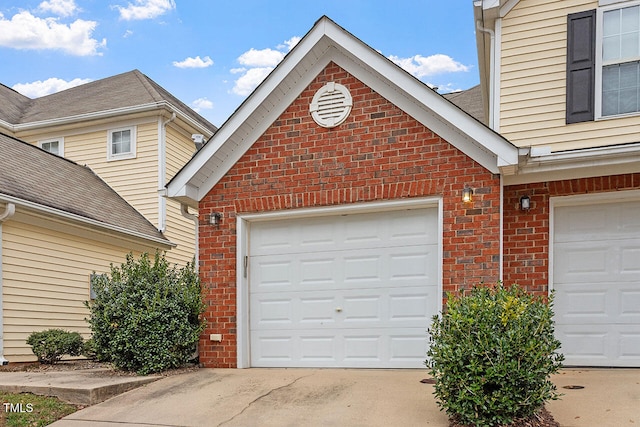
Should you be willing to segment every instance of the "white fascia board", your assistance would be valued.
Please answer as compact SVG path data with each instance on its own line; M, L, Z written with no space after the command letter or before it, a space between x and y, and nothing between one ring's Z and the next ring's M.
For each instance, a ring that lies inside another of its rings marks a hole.
M184 121L188 123L206 135L211 135L211 132L202 125L192 119L172 104L166 101L149 103L133 106L100 111L69 116L21 124L7 124L15 132L39 129L68 124L74 124L82 121L103 119L123 115L141 113L162 109L166 109L173 112Z
M8 195L0 194L0 200L6 202L12 203L19 206L47 215L53 215L60 218L91 227L118 233L140 240L144 240L167 248L176 247L175 243L142 233L127 229L123 227L109 224L79 215L33 202Z
M452 144L494 173L498 173L498 158L501 164L518 164L518 149L502 137L479 122L406 72L398 69L396 64L372 51L367 46L357 45L346 45L346 51L356 55L356 57L370 68L371 73L363 73L361 69L352 65L355 61L340 61L337 56L337 63L366 84Z
M603 147L557 153L526 157L514 174L505 176L505 183L510 185L555 180L572 179L599 176L615 175L619 174L640 172L640 143L613 147Z

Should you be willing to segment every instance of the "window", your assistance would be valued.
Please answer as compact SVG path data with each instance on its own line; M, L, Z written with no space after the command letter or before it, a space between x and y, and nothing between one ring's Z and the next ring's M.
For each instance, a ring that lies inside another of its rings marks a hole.
M636 112L640 111L640 5L636 5L602 11L601 34L601 54L598 58L601 62L601 68L599 67L601 82L601 116L610 116Z
M44 150L51 153L56 155L63 156L64 155L63 150L63 141L62 137L57 139L45 140L38 142L38 146Z
M568 15L567 30L567 81L566 120L568 124L640 112L640 1L600 0L601 8Z
M114 160L132 158L136 157L135 150L135 127L130 127L128 128L123 128L110 130L108 134L108 160Z

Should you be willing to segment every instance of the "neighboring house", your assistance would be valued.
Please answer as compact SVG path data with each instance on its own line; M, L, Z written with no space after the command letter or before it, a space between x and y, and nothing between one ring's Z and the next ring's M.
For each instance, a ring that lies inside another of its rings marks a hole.
M134 70L35 99L30 99L0 84L0 131L40 147L45 150L88 166L177 246L167 253L168 260L182 265L193 259L196 250L194 218L188 213L181 212L179 204L164 197L164 185L193 155L198 147L212 135L217 128L138 70Z
M200 270L207 307L205 315L208 323L200 343L200 361L210 367L423 367L428 343L426 331L432 317L442 309L443 294L482 283L494 283L501 278L502 187L501 167L518 167L518 148L324 16L167 186L168 196L200 211ZM463 201L463 195L473 188L473 201Z
M127 254L168 250L174 245L153 225L88 168L50 153L0 132L0 358L2 363L32 361L36 359L25 341L31 332L54 328L78 331L88 338L89 326L85 319L89 314L83 303L90 299L90 277L92 272L107 273L111 263L123 263Z
M481 84L489 126L518 147L521 156L518 164L502 170L504 199L504 237L503 270L506 283L517 282L537 291L555 291L556 330L568 365L609 366L640 366L640 180L640 1L600 0L571 0L544 2L533 0L474 1ZM531 209L521 210L520 197L529 197Z

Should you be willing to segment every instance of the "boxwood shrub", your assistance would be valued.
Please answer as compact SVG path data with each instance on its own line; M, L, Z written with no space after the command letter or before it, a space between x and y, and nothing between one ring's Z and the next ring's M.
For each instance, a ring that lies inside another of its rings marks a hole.
M192 358L205 320L201 318L204 308L200 291L200 282L193 263L188 263L184 268L171 267L163 254L157 252L153 260L145 252L137 261L130 253L121 267L112 265L110 274L94 275L92 281L96 299L86 303L91 313L89 321L93 335L93 350L98 360L111 362L117 367L144 375L181 366Z
M430 347L427 354L426 364L435 381L435 395L438 403L456 423L478 426L491 426L506 425L518 419L531 417L543 407L545 402L559 398L555 385L550 381L550 375L558 371L564 358L558 351L560 343L554 336L554 327L552 306L553 296L546 300L527 293L516 285L508 287L499 284L495 286L477 286L466 294L457 295L449 294L444 313L440 316L434 316L430 330Z
M39 362L45 364L54 364L60 360L64 355L76 356L80 355L82 350L84 341L81 335L77 332L70 332L60 329L49 329L44 331L34 332L27 338L26 343L32 347L32 351L37 357Z

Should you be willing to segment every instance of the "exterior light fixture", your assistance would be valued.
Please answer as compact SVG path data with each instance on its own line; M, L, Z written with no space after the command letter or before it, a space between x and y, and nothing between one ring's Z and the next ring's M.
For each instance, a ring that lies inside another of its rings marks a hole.
M464 187L462 194L462 199L463 203L469 203L473 201L473 189L467 186Z
M521 210L526 211L527 211L531 208L531 204L530 197L526 195L520 198L520 206Z
M218 212L214 212L210 214L209 219L209 224L212 225L219 226L221 222L222 218L222 214Z

